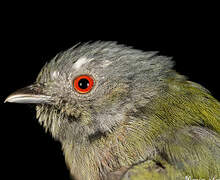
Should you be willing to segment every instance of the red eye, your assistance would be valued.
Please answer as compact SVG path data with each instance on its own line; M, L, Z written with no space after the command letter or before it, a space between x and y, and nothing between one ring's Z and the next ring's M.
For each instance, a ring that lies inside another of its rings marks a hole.
M80 76L75 79L73 85L74 83L74 88L75 88L77 92L81 93L85 93L89 92L92 88L94 84L94 81L92 77L87 75L82 75Z

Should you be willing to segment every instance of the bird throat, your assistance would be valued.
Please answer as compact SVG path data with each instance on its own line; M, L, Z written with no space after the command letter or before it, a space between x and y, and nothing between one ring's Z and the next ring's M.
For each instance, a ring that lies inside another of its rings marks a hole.
M137 133L128 133L123 125L118 130L110 134L105 135L98 133L91 137L90 136L91 140L89 144L79 144L75 142L62 142L66 163L70 170L70 172L73 178L76 179L90 180L95 179L99 180L104 179L108 179L109 176L112 176L112 173L117 172L121 173L120 177L124 174L125 170L130 166L143 160L154 155L156 151L153 147L147 146L145 141L139 137ZM135 140L139 138L140 141Z
M120 171L122 176L124 172L119 170L122 169L124 170L132 165L145 160L149 157L151 157L155 154L155 150L153 146L149 146L149 142L142 138L147 136L144 131L140 131L134 123L130 124L125 121L121 121L116 130L109 133L105 133L98 131L92 132L90 127L84 126L80 120L75 119L62 112L63 111L52 106L44 105L36 107L38 120L45 128L45 129L50 131L53 137L61 142L65 157L66 164L70 170L70 173L73 179L85 180L100 179L108 179L109 174ZM73 120L70 123L69 119ZM138 121L135 123L139 124Z

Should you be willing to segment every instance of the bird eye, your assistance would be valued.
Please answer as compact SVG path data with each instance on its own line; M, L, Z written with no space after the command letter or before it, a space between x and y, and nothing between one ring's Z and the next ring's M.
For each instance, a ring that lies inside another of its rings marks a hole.
M82 75L80 76L75 79L73 84L75 89L76 89L77 92L82 93L87 93L92 89L94 82L93 78L90 76L86 75Z

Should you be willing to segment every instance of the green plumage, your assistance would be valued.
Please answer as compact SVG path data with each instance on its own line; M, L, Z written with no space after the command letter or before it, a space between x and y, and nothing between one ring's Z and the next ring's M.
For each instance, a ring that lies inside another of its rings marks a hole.
M32 103L36 104L37 117L46 130L51 132L52 136L61 142L66 162L72 178L79 180L146 180L151 179L155 180L198 179L220 179L220 104L203 86L187 80L184 76L180 75L172 69L173 63L170 59L164 56L160 56L155 52L145 52L111 42L96 42L74 47L58 55L49 63L45 65L34 84L16 92L7 98L7 102ZM84 94L77 92L73 80L82 75L91 76L94 80L94 86L90 92Z
M196 179L207 179L220 176L220 138L219 134L220 130L220 104L216 99L212 97L208 91L198 84L188 81L184 79L174 79L168 80L169 87L163 95L161 95L152 103L150 107L146 107L146 110L142 110L150 120L150 125L142 121L137 131L142 127L148 135L145 136L149 138L149 144L155 147L160 153L156 155L156 157L139 165L137 165L128 172L130 178L123 178L126 179L136 179L140 180L145 179L185 179L186 175ZM156 162L161 163L162 167L158 166L163 171L157 171L158 168L155 164ZM138 134L135 131L134 134Z

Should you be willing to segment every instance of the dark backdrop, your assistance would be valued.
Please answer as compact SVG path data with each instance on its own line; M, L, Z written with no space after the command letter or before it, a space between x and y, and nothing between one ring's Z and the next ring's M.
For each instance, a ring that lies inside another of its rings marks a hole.
M157 7L149 12L149 7L143 10L138 8L128 11L126 15L123 12L116 15L114 8L109 11L105 12L105 9L98 10L94 9L87 10L79 7L80 11L62 16L66 11L61 8L53 9L51 14L47 8L40 7L33 10L30 8L18 9L15 4L12 9L8 5L6 11L2 14L1 29L1 43L2 47L1 52L1 90L3 90L0 101L1 109L1 145L4 170L9 178L16 177L19 179L68 179L68 174L62 153L60 144L52 139L49 133L45 134L43 128L40 126L35 118L35 109L31 106L27 105L3 103L4 99L12 92L17 89L30 84L34 81L42 66L59 52L68 48L79 42L94 41L96 40L115 41L147 51L158 51L164 55L173 57L176 62L176 67L177 71L189 77L190 80L197 82L208 88L216 98L220 101L219 82L219 37L217 23L219 22L214 10L207 11L207 7L201 9L197 6L191 9L188 5L184 10L169 8L176 11L171 11L167 9L158 10ZM75 5L71 12L76 12L77 7ZM140 16L135 16L138 11L142 12Z

